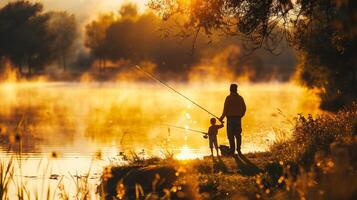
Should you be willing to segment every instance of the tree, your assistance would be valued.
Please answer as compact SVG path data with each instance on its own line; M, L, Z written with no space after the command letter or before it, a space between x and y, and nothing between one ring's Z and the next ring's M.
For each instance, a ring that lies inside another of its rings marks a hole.
M44 49L42 45L36 45L42 43L46 38L43 34L45 29L43 22L47 20L47 16L39 14L42 12L42 5L38 3L32 3L25 1L16 1L18 2L9 3L0 9L0 35L2 36L0 39L0 53L4 56L10 58L10 60L22 70L23 65L28 64L30 74L33 66L39 64L43 56L42 54Z
M109 13L111 14L102 15L98 17L98 19L92 22L85 27L86 31L85 46L90 49L91 53L95 58L99 60L99 68L101 69L105 67L105 62L108 58L108 45L106 41L106 33L109 26L115 21L115 17L113 13Z
M287 0L212 0L208 1L196 0L151 0L149 6L157 12L163 20L183 16L180 24L182 37L197 35L202 31L210 36L214 31L219 31L227 35L237 35L253 50L261 48L274 52L277 45L284 38L299 51L301 56L300 69L300 78L309 88L319 88L322 100L321 108L335 111L357 99L357 92L354 88L357 84L356 79L357 75L356 58L354 54L356 50L356 33L354 25L356 21L353 0L299 0L295 1Z
M253 75L248 78L253 81L265 81L275 77L280 80L285 81L289 79L293 72L295 59L292 51L284 51L279 59L272 58L269 52L258 50L254 52L254 56L247 56L241 46L240 41L234 38L223 39L214 43L209 43L209 39L219 39L217 35L208 38L203 34L199 34L197 37L185 38L178 34L179 39L175 37L167 37L165 30L168 26L170 31L177 30L177 20L162 21L155 13L149 11L142 13L137 12L135 5L129 4L120 8L119 15L115 15L111 24L107 25L99 32L103 33L100 40L90 38L91 41L97 41L97 49L90 48L92 57L98 61L99 57L95 55L95 50L101 49L106 59L114 63L125 60L125 63L146 61L154 64L156 72L163 76L162 78L177 78L181 80L189 79L191 70L202 64L206 65L212 61L218 54L225 58L229 59L226 66L238 77L248 74ZM229 54L229 49L240 49L235 52L236 57L232 56L225 56L222 52ZM195 44L200 47L196 49L194 54L192 54L192 40L196 40ZM273 68L278 72L283 72L279 76L275 76ZM86 27L100 22L99 18ZM124 67L119 70L125 70L124 64L117 64ZM171 76L179 73L181 76ZM251 68L245 67L242 65L251 66ZM95 31L99 31L98 27ZM92 34L93 37L97 34ZM87 39L89 38L87 33Z
M28 67L28 74L31 75L34 70L38 71L43 69L49 64L59 57L61 57L63 62L63 66L65 69L66 63L65 58L74 42L76 34L76 26L74 16L64 12L50 13L43 13L43 6L39 3L32 3L28 1L16 1L7 4L2 8L0 10L0 56L8 58L14 65L19 67L19 70L22 74L24 65Z
M346 3L338 4L338 1L318 1L304 5L311 8L305 8L301 15L308 16L306 19L301 19L296 22L295 29L292 35L291 41L295 47L299 50L301 56L299 69L300 77L304 84L311 88L319 88L323 90L320 94L322 100L321 107L327 110L336 111L346 105L356 100L357 94L355 87L357 84L357 65L355 53L357 49L357 42L356 33L353 33L352 19L353 13L351 4Z
M60 60L60 65L62 65L63 70L66 71L67 65L67 58L69 53L73 47L73 45L77 37L77 27L75 17L74 15L71 15L66 12L53 12L49 13L48 12L49 18L47 22L48 31L53 39L51 43L51 53L55 55L53 56L59 60Z

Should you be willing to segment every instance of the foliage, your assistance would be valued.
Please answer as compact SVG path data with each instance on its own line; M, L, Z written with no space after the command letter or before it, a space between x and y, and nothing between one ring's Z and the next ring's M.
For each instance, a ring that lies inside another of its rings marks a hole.
M172 73L180 72L180 79L194 79L196 75L201 74L210 73L215 74L214 78L218 79L217 74L222 73L221 78L226 80L227 76L236 77L236 75L242 77L244 76L253 81L268 81L274 78L287 82L294 72L295 59L294 54L290 49L284 52L279 59L264 51L257 51L252 54L246 55L249 53L244 50L240 41L236 38L232 38L225 40L219 38L218 34L214 34L211 39L218 40L214 44L203 34L199 34L196 38L190 37L186 38L182 37L178 34L174 37L170 37L170 33L176 31L180 27L176 25L182 18L163 21L155 13L148 11L142 13L138 12L136 6L130 4L124 5L119 10L119 14L115 13L109 13L101 15L87 25L85 38L86 44L100 69L114 67L124 74L128 64L130 66L134 63L138 63L142 62L151 63L156 72L165 77L172 79L179 78ZM192 51L192 39L196 39L195 46L200 48L194 48L194 54ZM282 42L280 49L286 48L286 43ZM222 69L216 69L219 65ZM128 71L132 70L131 66Z
M51 34L53 39L50 45L51 51L55 58L57 58L61 64L64 70L66 70L67 64L67 58L73 47L75 40L77 37L77 26L75 16L71 15L66 12L51 12L47 14L49 15L49 19L47 23L47 27L49 34Z
M265 172L256 176L256 183L260 191L257 195L260 198L285 199L353 199L356 195L357 188L355 179L350 177L356 176L356 149L357 139L355 134L357 123L357 108L355 103L353 106L345 109L335 114L329 114L321 115L314 119L312 116L305 117L301 115L296 118L296 123L291 140L286 141L282 141L272 146L271 151L275 158L273 161L265 166Z
M105 60L108 59L107 53L108 53L106 46L108 45L105 39L106 35L106 31L108 28L114 21L115 20L113 14L108 14L110 15L101 15L97 20L92 22L86 26L86 32L85 45L90 49L93 56L98 59L102 62L100 67L105 67Z
M337 140L343 137L351 136L357 123L357 107L355 103L350 109L347 109L336 114L328 114L319 116L315 119L310 115L307 117L300 115L296 118L296 123L291 140L285 142L277 143L272 146L271 151L276 155L278 160L287 161L292 161L298 163L308 169L310 168L313 163L316 152L322 152L326 154L330 153L330 145Z
M285 0L266 0L262 1L248 0L216 0L208 1L194 0L190 1L180 0L151 0L149 6L153 9L165 20L182 16L186 16L181 24L180 37L197 36L201 30L209 35L218 30L227 35L237 35L252 49L264 48L274 53L277 45L284 38L297 49L301 56L300 67L300 78L309 88L317 88L321 90L322 103L321 108L336 111L345 105L349 105L357 98L357 93L353 86L357 84L356 76L357 72L355 52L356 52L356 32L354 26L356 18L352 0L341 1L337 0L301 0L297 1Z
M118 15L111 13L99 16L98 18L86 26L86 45L90 50L92 55L100 62L99 65L101 68L105 67L105 62L108 61L116 62L122 60L129 60L134 62L147 61L151 62L158 66L161 69L170 67L172 71L176 70L183 70L176 66L180 66L191 65L195 60L195 56L191 56L188 49L190 44L186 43L179 46L177 41L167 40L163 40L161 33L157 30L160 26L160 19L152 13L148 12L148 13L139 14L135 5L128 4L121 7Z
M0 9L0 36L0 57L7 57L15 65L19 67L19 71L22 72L24 66L28 66L28 72L30 76L34 69L38 71L44 69L45 65L49 64L59 57L64 57L73 43L76 36L74 33L76 27L73 16L71 16L66 13L44 13L42 4L38 3L31 3L28 1L16 1L14 2L10 2Z
M11 180L11 177L14 171L14 168L13 163L11 160L9 163L5 163L2 161L0 161L0 199L7 199L8 197L8 190L9 184Z
M307 16L307 18L296 21L295 30L292 36L291 40L293 44L298 50L301 56L299 70L300 77L304 84L310 88L322 88L320 94L322 101L321 108L332 111L336 111L342 108L346 105L350 105L357 96L357 91L353 88L357 83L357 64L355 55L357 44L356 32L353 29L353 24L352 17L354 12L351 7L352 1L321 1L313 1L305 5L306 9L301 10L303 16Z

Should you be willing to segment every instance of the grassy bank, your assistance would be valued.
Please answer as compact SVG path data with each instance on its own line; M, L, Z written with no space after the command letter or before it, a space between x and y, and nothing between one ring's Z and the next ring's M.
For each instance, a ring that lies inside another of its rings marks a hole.
M357 144L356 128L357 122L357 106L353 105L352 107L335 114L326 114L315 117L309 116L298 116L295 121L292 137L271 146L271 151L264 153L252 153L239 158L224 158L218 159L206 158L202 160L182 161L173 160L172 158L144 160L137 162L132 162L126 166L111 166L106 169L107 173L101 186L106 199L119 198L160 199L355 199L357 195ZM106 190L111 187L110 191Z

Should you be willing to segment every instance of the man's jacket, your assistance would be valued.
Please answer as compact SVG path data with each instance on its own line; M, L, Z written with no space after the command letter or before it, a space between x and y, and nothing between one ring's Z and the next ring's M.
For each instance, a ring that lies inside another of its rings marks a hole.
M232 93L228 96L227 96L224 104L224 108L222 116L231 117L243 117L245 114L246 110L246 106L243 98L237 93Z

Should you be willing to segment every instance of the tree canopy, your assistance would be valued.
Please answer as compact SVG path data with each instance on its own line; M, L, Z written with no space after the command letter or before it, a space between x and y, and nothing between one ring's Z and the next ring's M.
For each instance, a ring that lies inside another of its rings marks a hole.
M76 26L74 17L64 12L60 12L44 13L42 4L38 3L33 3L26 1L17 1L11 2L0 8L0 57L7 57L14 65L19 67L21 73L26 65L30 75L35 70L39 71L43 70L45 66L60 58L64 59L66 53L73 43L76 37Z
M105 61L111 61L110 65L116 67L124 66L121 61L123 60L136 63L144 61L150 62L156 66L155 71L166 78L184 80L189 79L189 73L193 72L194 68L199 68L197 75L208 73L210 67L214 65L220 66L232 72L231 76L242 77L249 73L250 77L244 80L259 81L266 81L275 78L284 81L288 80L293 73L294 60L294 53L290 50L284 52L279 59L275 59L267 52L261 51L257 51L252 55L248 56L241 47L241 43L235 38L223 39L219 39L217 35L212 36L220 40L213 43L209 43L209 39L203 34L199 34L195 40L198 47L192 55L192 41L193 37L185 38L169 37L170 32L165 28L169 27L170 31L177 30L177 21L173 20L162 21L155 13L149 12L139 13L134 4L128 4L122 6L117 13L109 13L101 15L91 22L86 27L85 43L92 55L102 69ZM205 68L202 66L210 66ZM251 66L249 70L247 66Z
M330 110L337 110L355 100L357 96L357 92L354 88L357 83L357 66L355 53L357 49L354 4L352 0L299 0L295 1L289 0L213 0L209 1L195 0L151 0L149 6L153 9L165 20L185 16L184 20L180 20L180 36L187 37L202 32L211 35L215 30L227 35L237 35L252 49L264 48L272 52L276 51L276 46L282 39L286 39L300 54L299 74L302 82L310 88L319 88L322 99L321 107Z

